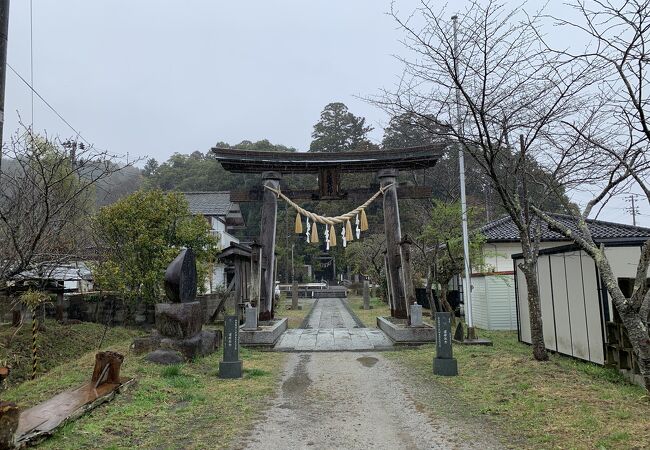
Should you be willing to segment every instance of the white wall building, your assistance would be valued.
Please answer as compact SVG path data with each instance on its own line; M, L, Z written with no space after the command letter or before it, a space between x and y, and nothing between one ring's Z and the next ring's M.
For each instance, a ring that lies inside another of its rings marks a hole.
M518 230L509 216L491 222L477 230L486 237L486 242L483 249L485 265L479 270L473 269L471 284L472 288L472 309L474 325L480 328L494 330L517 330L517 311L515 289L515 268L512 256L522 252ZM588 224L594 239L606 239L615 236L628 237L636 235L644 229L627 225L589 219ZM559 233L548 228L545 223L540 224L541 234L540 251L568 245L571 241ZM567 223L571 220L570 216L558 214L550 214L557 220Z
M617 364L619 368L634 371L634 363L622 360L621 354L631 350L618 346L621 341L619 322L609 295L593 259L574 244L541 251L538 261L538 279L545 347L549 350L599 364ZM630 228L617 235L613 234L610 238L595 239L597 243L603 243L611 267L624 294L631 297L641 247L650 237L650 229L636 228L637 236L632 236ZM516 273L519 340L531 344L530 318L527 297L528 291L523 272L517 268ZM515 262L522 260L520 255L514 255Z
M233 243L239 244L239 239L230 233L234 230L244 228L245 224L239 205L230 201L230 193L226 191L218 191L214 192L183 192L188 202L191 213L195 215L203 215L210 223L212 228L211 233L219 237L219 244L222 249L229 247ZM222 286L226 284L225 265L220 263L215 265L214 271L205 281L205 290L209 293L213 292L218 286Z

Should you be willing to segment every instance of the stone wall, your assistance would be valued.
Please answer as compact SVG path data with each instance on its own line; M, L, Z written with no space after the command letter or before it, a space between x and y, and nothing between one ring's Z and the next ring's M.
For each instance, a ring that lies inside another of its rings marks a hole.
M126 323L147 326L153 326L155 322L155 305L143 305L130 309L121 298L110 296L102 298L96 295L73 294L64 296L62 308L64 320L78 320L86 322L106 323L110 320L112 325L122 325ZM197 295L197 300L201 303L204 323L208 322L221 302L219 294ZM11 313L9 305L9 301L6 297L1 299L0 316L5 323L11 321ZM46 317L57 318L57 303L54 299L44 306ZM111 321L111 310L113 314Z

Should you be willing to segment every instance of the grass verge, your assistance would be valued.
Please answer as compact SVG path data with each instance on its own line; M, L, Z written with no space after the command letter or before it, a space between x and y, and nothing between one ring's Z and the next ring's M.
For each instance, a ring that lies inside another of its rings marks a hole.
M389 357L399 362L419 382L432 383L447 389L455 399L464 405L462 414L487 417L495 421L508 435L525 437L527 448L554 448L641 449L650 447L650 400L644 389L629 384L614 370L559 355L551 355L548 362L541 363L533 360L529 346L518 342L516 333L480 331L480 335L493 341L494 347L454 346L454 355L458 361L460 377L437 377L432 374L432 360L435 350L433 346L425 346L414 350L386 353Z
M297 310L293 310L290 308L291 304L291 299L287 300L283 297L279 302L276 312L276 317L282 318L287 316L288 320L288 328L299 328L305 318L313 306L313 300L300 300L300 305L302 305L302 309Z
M115 400L66 425L51 438L41 444L42 448L60 449L99 448L107 449L130 448L229 448L264 408L266 402L273 394L285 354L240 349L244 363L244 378L239 380L222 380L217 377L221 351L190 363L174 366L160 366L128 354L129 340L112 346L111 349L127 355L121 374L137 378L137 384L124 394L116 396ZM5 392L2 399L16 402L22 407L29 407L62 391L76 386L91 377L95 352L91 352L76 360L60 366L36 380L26 382Z
M370 304L373 308L365 311L363 308L363 296L353 295L348 296L348 303L350 307L363 323L369 328L376 328L377 326L376 317L381 316L387 317L390 316L390 309L388 305L376 297L370 297ZM423 309L423 321L432 325L432 321L430 317L430 311L427 309Z
M97 348L104 333L105 325L93 323L83 323L71 325L63 325L53 320L46 320L43 329L38 332L37 342L38 346L38 375L42 374L63 363L76 359L80 355ZM6 361L11 367L9 385L16 385L30 378L32 369L31 350L32 340L31 323L25 323L14 337L17 328L6 325L0 326L0 364ZM129 339L142 334L142 331L129 329L121 327L108 328L104 341L104 346Z

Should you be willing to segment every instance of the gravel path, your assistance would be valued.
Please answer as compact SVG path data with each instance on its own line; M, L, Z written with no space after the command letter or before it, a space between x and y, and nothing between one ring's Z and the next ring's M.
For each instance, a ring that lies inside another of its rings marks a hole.
M486 449L501 448L497 443L486 436L472 438L472 445L468 445L444 419L429 417L414 404L391 362L378 353L340 353L291 354L288 359L279 394L266 414L266 419L254 426L252 434L242 443L241 448L256 449L416 449Z

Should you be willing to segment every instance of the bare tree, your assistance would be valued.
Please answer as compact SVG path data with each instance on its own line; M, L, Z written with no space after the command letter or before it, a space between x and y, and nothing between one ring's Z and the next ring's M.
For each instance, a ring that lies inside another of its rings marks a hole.
M0 173L0 284L4 285L6 281L26 270L34 271L42 276L44 271L51 270L55 265L81 257L91 244L90 235L87 231L88 217L95 209L94 189L96 184L126 167L113 162L115 156L86 145L75 146L73 151L65 148L56 141L34 135L27 129L22 135L14 137L4 153L8 158L4 160Z
M351 267L353 272L367 276L373 284L380 285L384 276L385 266L384 262L386 247L386 240L384 234L372 234L365 237L361 240L354 241L347 246L345 254L346 260ZM387 292L382 288L381 296L384 302L387 302Z
M586 35L591 43L585 50L577 53L567 50L560 50L556 53L565 58L565 64L587 64L592 71L600 74L600 82L594 92L592 106L564 123L585 148L591 149L603 163L604 173L591 184L592 196L583 211L573 208L572 212L576 220L572 227L556 221L542 211L534 209L540 217L568 237L594 259L631 342L646 388L650 390L650 340L648 326L650 319L650 292L647 281L650 262L650 240L642 248L631 298L626 298L619 286L606 255L604 246L596 244L585 221L591 215L599 211L618 192L639 187L650 204L650 185L648 181L650 142L648 67L650 63L650 53L646 41L650 36L650 0L630 0L615 2L593 0L593 10L580 0L575 7L581 18L574 22L555 18L559 24Z
M539 37L543 18L540 14L530 16L520 8L509 9L495 1L471 1L463 12L458 15L460 25L455 38L450 12L432 9L434 2L422 0L420 8L404 19L393 5L392 15L405 33L404 42L408 55L400 58L404 65L404 72L396 88L385 91L372 101L394 114L411 113L423 118L433 118L448 130L448 134L482 169L502 207L512 219L519 232L524 257L521 267L527 281L533 355L538 360L548 359L544 342L536 269L541 231L530 208L535 199L548 199L535 204L542 209L558 204L551 194L563 191L562 177L574 165L585 163L585 158L575 158L575 146L568 147L560 161L544 157L556 131L557 124L579 111L582 99L581 94L593 81L586 65L562 65L560 55L547 51ZM545 160L549 164L543 165L535 161Z

